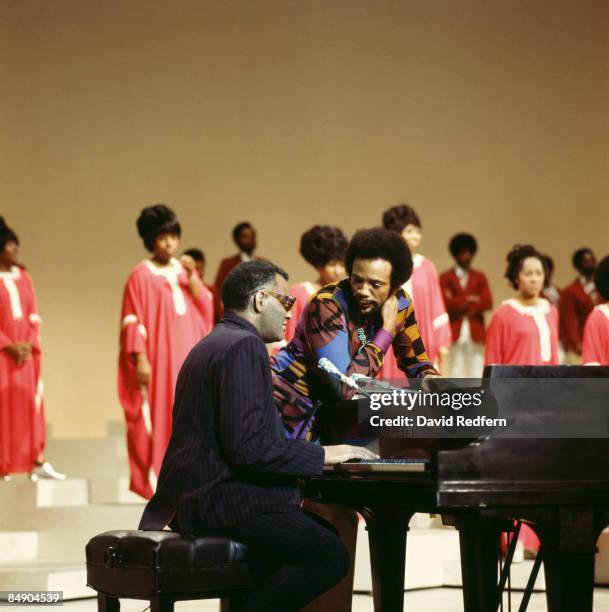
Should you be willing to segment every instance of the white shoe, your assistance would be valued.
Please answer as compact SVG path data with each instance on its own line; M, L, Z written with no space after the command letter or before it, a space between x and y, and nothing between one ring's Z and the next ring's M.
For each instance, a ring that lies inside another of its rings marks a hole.
M2 481L6 482L10 482L12 480L12 476L9 474L5 474L1 476L2 480Z
M30 475L30 479L34 482L41 478L59 480L66 480L66 475L55 470L50 462L45 461L42 463L36 465L34 471Z

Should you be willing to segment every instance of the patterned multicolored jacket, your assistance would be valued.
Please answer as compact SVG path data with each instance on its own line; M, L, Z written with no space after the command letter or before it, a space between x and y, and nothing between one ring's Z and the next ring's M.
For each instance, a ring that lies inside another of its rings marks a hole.
M287 436L295 438L303 438L312 427L315 401L333 401L352 398L355 391L346 385L330 382L327 377L317 366L319 360L326 356L346 377L356 372L374 378L381 368L386 350L392 345L400 368L411 378L418 378L437 373L426 354L424 344L420 336L411 299L401 288L398 292L398 315L395 338L383 328L380 312L370 318L363 318L352 294L348 278L337 283L321 288L311 299L298 322L294 338L271 359L275 403L282 418Z

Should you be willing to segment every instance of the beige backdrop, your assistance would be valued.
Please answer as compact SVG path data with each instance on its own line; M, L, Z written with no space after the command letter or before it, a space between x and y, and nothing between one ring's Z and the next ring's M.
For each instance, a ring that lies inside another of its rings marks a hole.
M34 275L43 317L48 416L56 436L100 436L108 420L121 419L115 385L121 291L128 272L145 255L133 225L142 206L163 200L176 209L185 228L183 246L199 245L208 253L211 278L221 257L231 253L230 228L247 218L259 229L260 253L287 267L296 282L312 276L296 249L301 232L315 223L337 223L347 232L378 223L384 207L406 200L419 209L424 225L424 251L443 269L450 263L445 244L454 231L469 230L480 238L478 265L489 273L497 301L509 295L502 277L504 256L512 243L529 241L555 257L560 285L573 277L568 258L575 248L586 244L606 254L609 213L609 3L604 0L433 0L262 0L192 1L0 0L1 148L0 211L21 236L23 260Z

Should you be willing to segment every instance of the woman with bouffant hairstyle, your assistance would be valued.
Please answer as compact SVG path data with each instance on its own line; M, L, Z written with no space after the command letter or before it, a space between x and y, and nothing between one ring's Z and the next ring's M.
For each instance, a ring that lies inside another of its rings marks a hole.
M32 480L42 477L64 480L66 476L58 472L44 458L46 433L41 375L42 350L40 340L41 319L38 313L34 288L31 276L19 262L19 238L0 216L0 384L0 457L0 477L8 481L13 473L29 473Z
M541 297L547 277L546 262L544 256L531 245L517 245L507 254L507 265L505 277L516 292L513 298L506 300L494 313L488 330L485 349L485 364L536 365L558 365L558 314L556 308L547 300Z
M151 256L137 265L129 277L124 291L121 321L119 369L119 397L126 415L129 458L131 473L130 489L144 497L150 498L154 492L158 475L171 432L171 417L176 379L181 365L191 348L210 331L213 324L213 300L211 292L203 284L195 269L193 257L183 256L179 262L175 257L181 234L181 227L174 212L162 203L143 209L137 221L138 233Z
M507 265L505 276L516 293L496 310L487 331L485 350L485 364L530 365L558 365L558 313L556 307L541 296L547 277L546 258L531 245L516 245L507 255ZM539 541L533 530L526 526L522 527L518 545L519 554L527 553L534 557L539 547Z
M300 255L316 270L317 279L313 281L306 281L292 286L290 290L291 295L295 297L296 301L292 309L292 317L288 320L285 338L288 342L292 339L298 322L303 311L310 298L320 289L325 286L339 281L346 275L344 262L348 241L341 229L335 226L325 225L317 225L302 234L300 244Z
M400 204L387 209L383 214L382 219L383 227L402 236L409 248L412 255L413 267L412 274L403 288L413 301L417 316L417 321L428 357L440 369L446 367L445 360L452 341L452 335L449 318L447 314L437 271L432 261L420 253L419 249L422 239L422 222L413 207L407 204ZM387 353L379 378L400 379L405 376L398 367L392 349Z

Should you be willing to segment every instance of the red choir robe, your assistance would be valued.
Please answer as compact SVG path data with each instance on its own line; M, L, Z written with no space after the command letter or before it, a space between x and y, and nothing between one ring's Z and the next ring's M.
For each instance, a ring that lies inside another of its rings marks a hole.
M583 329L587 318L592 311L595 305L599 304L599 294L592 288L592 283L586 283L589 287L587 292L581 279L578 277L561 292L560 301L560 338L566 351L580 353L582 348Z
M428 356L431 361L435 362L439 349L450 347L452 340L452 334L448 315L446 311L438 276L435 266L430 260L419 254L414 254L413 259L413 272L411 277L403 286L407 294L411 296L413 302L417 324ZM385 356L378 378L391 379L405 379L405 374L398 368L392 346L390 347Z
M558 365L558 310L547 300L541 297L536 306L524 306L515 299L506 300L495 312L487 330L485 350L485 365L494 364L519 365ZM522 525L519 540L527 550L534 551L539 550L539 539L530 527Z
M190 292L187 274L177 259L173 259L167 268L158 268L149 260L142 261L132 272L125 287L122 305L118 386L120 400L124 410L127 423L127 437L131 475L130 489L144 497L150 499L156 487L156 481L170 436L175 383L183 361L194 345L208 333L213 325L213 295L204 285L201 299L195 300ZM135 353L145 353L151 365L151 380L147 388L141 388L136 381L136 365L131 356Z
M290 289L290 294L297 299L292 307L291 311L291 318L287 320L286 330L284 335L284 339L278 342L267 344L267 349L270 356L274 356L278 351L289 343L294 336L297 324L308 302L317 290L315 284L308 282L304 282L299 284L293 285Z
M582 353L582 362L586 365L609 365L609 304L605 303L595 307L588 317L584 327Z
M0 272L0 474L31 472L44 448L46 435L42 392L41 371L40 318L38 312L33 284L30 276L25 269L15 266L8 272ZM33 347L32 354L24 364L20 365L3 349L17 342L30 342Z
M291 287L290 294L297 299L291 310L292 317L287 322L285 337L285 343L289 343L292 339L295 333L296 327L305 308L308 303L317 290L317 285L310 282L302 282Z
M485 349L485 365L492 364L525 365L558 365L558 310L547 300L541 297L536 306L524 306L515 299L506 300L496 311L487 330Z
M219 265L214 284L217 292L221 296L222 285L224 280L230 271L245 260L240 253L233 256L222 259Z
M214 286L202 281L205 288L208 290L212 300L212 325L216 322L221 318L223 313L221 309L218 305L220 301L220 297L217 294L216 290Z
M230 272L230 271L243 262L254 260L261 261L266 261L265 259L257 256L249 256L246 254L241 252L233 256L222 259L217 270L214 286L214 299L215 297L214 308L215 319L216 323L223 315L222 290L222 285L226 277Z

